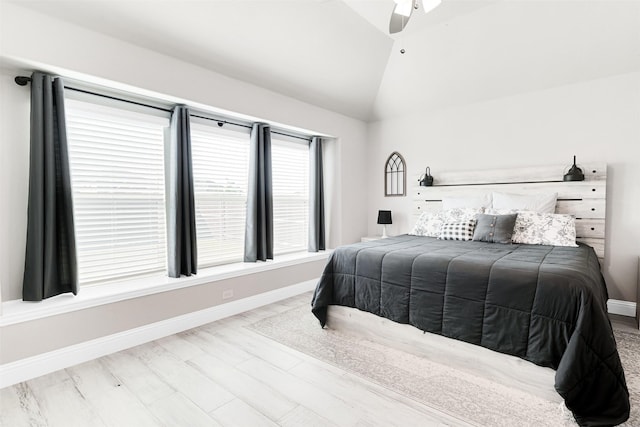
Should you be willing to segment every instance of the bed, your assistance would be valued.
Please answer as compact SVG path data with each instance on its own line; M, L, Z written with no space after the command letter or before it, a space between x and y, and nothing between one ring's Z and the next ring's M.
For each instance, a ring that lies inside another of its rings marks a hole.
M515 184L520 191L540 187L556 189L558 196L558 209L576 216L577 247L523 244L502 244L479 241L452 241L420 236L406 235L340 247L331 255L313 297L312 310L323 326L331 319L330 305L373 314L409 328L483 347L499 354L512 356L555 371L554 387L579 424L584 426L617 425L629 417L629 395L607 311L607 291L600 267L604 259L604 197L606 186L606 165L591 166L585 182L563 183L550 179L522 182L522 170L510 174L504 171L487 173L484 184L493 189ZM442 182L440 188L416 188L416 210L430 209L425 205L442 202L442 195L468 188L455 178ZM474 185L483 185L483 178L475 176ZM585 193L593 199L582 197Z

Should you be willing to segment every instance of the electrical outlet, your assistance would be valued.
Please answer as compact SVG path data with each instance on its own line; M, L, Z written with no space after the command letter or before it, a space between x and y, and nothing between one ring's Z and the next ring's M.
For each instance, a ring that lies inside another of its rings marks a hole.
M228 299L233 297L234 293L233 294L233 289L228 289L223 291L222 296L223 299Z

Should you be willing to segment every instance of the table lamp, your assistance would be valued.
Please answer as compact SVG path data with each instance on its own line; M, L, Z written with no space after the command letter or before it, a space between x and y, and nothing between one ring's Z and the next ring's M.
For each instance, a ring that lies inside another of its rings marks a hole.
M377 223L383 225L383 229L382 238L386 238L388 237L386 233L386 225L388 224L392 224L392 220L391 211L389 210L379 210L378 215Z

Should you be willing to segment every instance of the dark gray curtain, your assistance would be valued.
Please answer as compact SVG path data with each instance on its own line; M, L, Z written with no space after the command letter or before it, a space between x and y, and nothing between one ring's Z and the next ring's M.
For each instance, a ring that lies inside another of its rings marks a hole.
M310 189L310 201L309 206L310 210L309 225L309 235L308 252L317 252L320 250L325 250L325 231L324 208L323 168L322 147L322 140L318 137L313 136L311 140L309 157Z
M182 275L189 276L197 272L197 256L194 195L192 170L189 109L184 106L176 106L172 112L171 123L168 162L168 211L167 215L168 235L168 276L176 278Z
M273 217L272 184L271 137L269 124L257 123L252 126L251 134L249 176L245 233L244 258L245 262L265 261L273 258Z
M68 154L64 101L64 87L62 79L36 72L31 77L31 92L30 157L27 234L23 287L23 301L38 301L60 294L70 292L77 294L77 268L72 196Z

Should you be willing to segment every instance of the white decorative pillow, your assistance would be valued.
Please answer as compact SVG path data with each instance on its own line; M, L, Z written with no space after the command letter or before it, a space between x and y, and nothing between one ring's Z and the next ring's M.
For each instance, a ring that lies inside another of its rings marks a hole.
M431 237L440 237L441 228L444 222L442 216L442 212L423 212L416 222L413 229L408 233L412 235Z
M443 219L444 222L463 222L477 219L477 215L484 213L484 208L457 208L449 209L442 211Z
M477 196L443 197L442 201L444 210L447 210L455 208L492 208L492 197L490 193L485 194Z
M525 211L518 213L514 230L512 241L516 243L577 247L576 238L575 220L571 215L543 213Z
M482 208L456 208L447 210L435 212L423 212L418 219L412 230L408 234L413 235L439 238L441 235L441 231L442 227L445 222L449 223L462 222L473 220L475 220L478 214L482 214L485 210Z
M517 216L514 228L514 233L512 239L513 243L577 247L576 240L576 236L575 219L571 215L543 213L528 211L517 211ZM487 213L498 215L514 213L514 210L502 210L490 209Z
M457 222L448 222L442 225L441 233L439 239L446 240L453 240L468 241L473 239L473 237L476 221L475 219L465 221Z
M554 213L557 199L557 193L516 194L510 193L493 192L492 197L492 207L495 209L514 209L520 211L531 211L543 213Z

